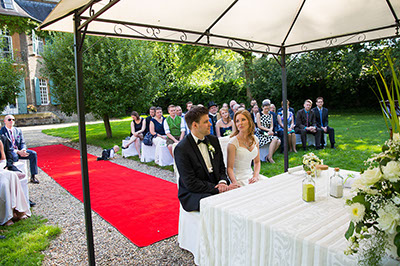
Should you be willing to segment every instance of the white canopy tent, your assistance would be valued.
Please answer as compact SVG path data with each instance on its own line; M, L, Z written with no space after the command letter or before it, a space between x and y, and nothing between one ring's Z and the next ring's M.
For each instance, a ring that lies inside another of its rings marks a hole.
M203 45L224 48L247 50L263 53L279 54L282 46L286 48L286 54L290 54L329 47L398 36L400 9L400 1L390 0L284 0L277 1L259 0L204 0L200 1L192 0L152 0L148 1L130 0L93 1L87 0L68 1L64 0L52 11L40 28L50 30L69 32L74 32L73 16L77 9L81 9L82 28L87 25L87 34L115 36L131 38Z
M282 99L285 106L287 97L286 78L286 55L343 45L395 37L399 37L400 23L400 0L234 0L147 0L62 0L39 28L47 30L75 33L75 60L81 158L82 175L89 261L91 265L95 265L87 161L84 100L83 96L82 51L83 40L86 34L105 36L190 44L262 53L272 54L281 58L280 62L282 69ZM285 145L285 172L288 168L288 160L287 145ZM283 134L287 143L287 134ZM284 114L286 124L287 113Z

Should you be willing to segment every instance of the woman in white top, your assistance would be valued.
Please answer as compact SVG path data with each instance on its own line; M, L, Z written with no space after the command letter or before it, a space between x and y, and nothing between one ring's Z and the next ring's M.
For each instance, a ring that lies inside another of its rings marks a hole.
M235 132L231 136L231 138L228 144L227 165L227 172L232 183L241 186L257 182L259 179L260 166L261 166L259 154L259 147L258 138L254 136L255 127L250 114L247 110L238 110L234 116L234 121L236 128ZM254 171L252 170L251 163L254 159Z

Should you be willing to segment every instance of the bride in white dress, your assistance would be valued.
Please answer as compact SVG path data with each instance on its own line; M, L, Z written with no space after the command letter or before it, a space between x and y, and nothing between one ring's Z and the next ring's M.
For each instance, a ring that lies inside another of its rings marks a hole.
M242 186L257 182L260 178L259 174L261 163L260 163L258 138L254 134L255 127L250 114L247 110L240 110L235 113L234 118L234 122L237 130L231 135L231 138L228 144L227 165L227 172L232 184L237 184L238 186ZM251 167L251 163L254 159L254 172Z
M5 156L4 149L2 141L0 141L0 204L0 225L12 225L16 221L27 218L31 215L30 208L22 188L20 182L18 175L14 172L2 169L5 165Z

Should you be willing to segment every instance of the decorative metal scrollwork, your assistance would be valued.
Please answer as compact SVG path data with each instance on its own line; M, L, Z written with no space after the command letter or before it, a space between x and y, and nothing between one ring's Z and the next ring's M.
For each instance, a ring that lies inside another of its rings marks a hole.
M266 45L265 51L268 52L270 52L270 46L268 45Z
M90 7L89 12L89 16L91 17L95 15L95 10L93 8L93 3Z
M254 43L252 42L247 41L245 42L245 46L246 46L248 50L252 50L254 46Z
M365 41L367 37L366 34L363 33L359 35L357 39L358 39L359 42L361 42Z
M307 44L303 44L301 47L301 51L307 51L308 49L309 48L305 45Z
M183 31L181 37L180 35L180 40L184 42L187 41L187 34L184 32Z
M161 29L157 28L150 27L146 29L146 32L155 38L160 38L156 35L159 35L161 31L159 30Z
M114 27L114 32L117 34L122 34L123 31L121 25L120 24L116 24Z
M326 43L328 47L335 45L337 41L337 38L331 38L333 39L329 39L325 40Z

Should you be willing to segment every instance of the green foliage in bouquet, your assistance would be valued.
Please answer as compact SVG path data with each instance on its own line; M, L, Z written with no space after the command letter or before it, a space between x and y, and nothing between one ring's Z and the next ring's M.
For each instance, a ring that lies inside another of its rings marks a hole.
M376 65L374 65L381 79L383 85L381 86L377 79L376 82L379 95L377 95L380 102L381 107L388 131L390 131L389 127L391 127L393 133L399 133L400 129L399 120L396 114L396 103L400 98L400 82L391 58L388 52L386 54L387 61L392 75L392 81L387 82L381 71L380 71ZM388 117L384 114L387 109L385 104L386 100L389 102L389 110L391 115Z

